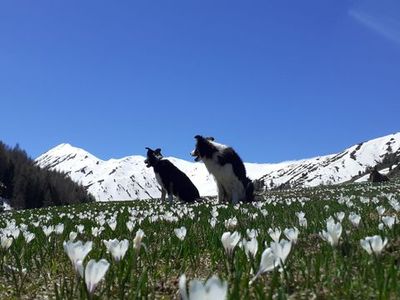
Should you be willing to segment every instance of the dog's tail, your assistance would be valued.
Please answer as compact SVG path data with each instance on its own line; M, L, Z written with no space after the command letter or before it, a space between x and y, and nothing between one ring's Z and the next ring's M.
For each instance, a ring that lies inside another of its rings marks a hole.
M253 202L254 200L254 184L250 179L246 177L245 191L246 197L246 202Z

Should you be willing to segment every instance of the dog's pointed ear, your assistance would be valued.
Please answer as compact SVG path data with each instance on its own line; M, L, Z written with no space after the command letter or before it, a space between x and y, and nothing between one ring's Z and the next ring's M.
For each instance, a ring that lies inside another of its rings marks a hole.
M151 148L147 147L144 148L147 150L153 150Z
M210 141L214 141L215 140L214 137L206 137L206 140Z
M193 138L197 139L201 139L203 137L201 135L197 135Z
M161 154L161 148L157 148L157 149L153 151L156 152L154 153Z

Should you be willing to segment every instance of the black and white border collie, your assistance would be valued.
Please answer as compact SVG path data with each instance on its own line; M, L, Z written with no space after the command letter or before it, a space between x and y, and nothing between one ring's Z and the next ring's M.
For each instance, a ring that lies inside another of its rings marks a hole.
M165 201L166 194L168 194L168 200L171 205L173 201L173 195L179 198L179 200L186 202L192 202L200 198L198 190L192 182L187 176L187 175L180 170L168 160L163 158L160 147L154 150L147 148L147 156L145 163L148 168L153 167L157 181L161 187L162 196L161 197L162 201Z
M198 135L194 137L197 141L195 148L191 154L195 159L196 162L202 160L208 170L214 177L217 183L218 195L218 200L221 202L230 202L234 204L238 203L239 201L250 202L254 200L254 187L252 182L246 175L245 167L241 159L234 149L226 145L216 143L213 138L208 137L208 138Z

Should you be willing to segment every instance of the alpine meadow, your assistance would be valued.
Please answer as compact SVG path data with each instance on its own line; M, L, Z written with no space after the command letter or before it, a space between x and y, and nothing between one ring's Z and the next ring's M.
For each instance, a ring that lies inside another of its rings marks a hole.
M35 1L0 0L0 300L341 300L400 300L400 0L303 0L299 1L237 0L166 0L137 1L133 0Z
M260 201L233 206L217 203L211 199L203 203L167 205L156 200L142 200L127 202L101 202L61 207L55 207L2 213L0 224L1 229L0 276L0 298L5 299L177 299L279 299L335 299L358 298L395 299L400 293L400 272L399 268L400 246L398 217L400 209L400 181L378 184L364 183L269 192L258 196Z

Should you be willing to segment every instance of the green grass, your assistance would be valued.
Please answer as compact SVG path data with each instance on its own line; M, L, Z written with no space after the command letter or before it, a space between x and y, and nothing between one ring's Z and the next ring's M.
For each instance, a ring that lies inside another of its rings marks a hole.
M68 241L70 231L77 231L76 225L84 225L84 232L78 234L76 240L93 241L93 248L86 258L84 265L91 259L105 259L111 264L108 272L95 291L92 299L179 299L178 282L179 276L185 272L188 281L197 278L203 281L215 274L228 283L228 299L308 299L315 297L322 299L396 299L400 293L400 225L395 224L393 228L377 229L380 222L376 207L385 206L387 215L400 217L388 200L400 200L400 183L389 183L381 185L361 184L266 193L260 205L244 204L235 207L211 202L190 205L176 204L169 206L158 201L145 201L100 203L12 212L0 215L0 228L5 228L13 219L19 228L26 226L28 231L35 233L36 237L27 245L21 233L8 250L0 249L0 299L42 299L47 296L56 299L89 299L83 280L75 274L71 263L63 249L63 241ZM262 275L250 286L249 281L257 271L262 253L271 240L267 232L270 227L288 228L296 226L300 230L299 241L293 246L282 272L276 270ZM236 246L233 258L228 258L221 243L221 235L229 230L225 228L224 220L235 216L239 222L235 229L245 238L247 229L259 229L258 251L255 259L248 260L243 250ZM326 228L326 219L338 212L345 212L346 216L342 222L343 232L338 247L334 248L320 237L319 233ZM126 256L119 262L114 262L104 246L102 239L128 239L130 245ZM369 255L360 245L360 239L377 234L390 240L380 256ZM44 236L42 225L55 225L60 223L65 225L63 234L52 233L49 238ZM132 246L136 231L140 228L145 232L144 246L138 253ZM354 227L347 218L351 211L362 215L359 228ZM187 227L187 235L183 242L174 235L174 228ZM100 227L102 214L105 220L104 229L97 238L91 234L91 227ZM213 206L218 208L218 221L214 229L209 223ZM308 224L307 228L300 226L295 212L304 211ZM107 221L114 216L118 223L114 231L107 225ZM130 233L125 224L130 219L135 222L134 230ZM262 208L269 212L265 217L261 212Z

